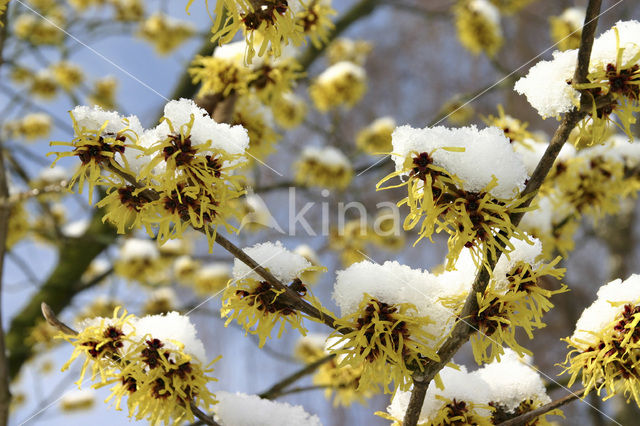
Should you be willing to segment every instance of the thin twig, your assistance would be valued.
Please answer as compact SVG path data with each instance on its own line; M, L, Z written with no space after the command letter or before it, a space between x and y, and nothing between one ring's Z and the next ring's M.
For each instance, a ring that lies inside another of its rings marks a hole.
M461 346L469 340L470 336L478 330L469 321L479 309L477 295L484 293L491 276L490 272L495 266L505 246L503 238L498 240L498 246L495 251L495 256L488 255L487 267L482 267L478 272L459 316L460 320L455 325L450 335L437 352L439 361L427 360L424 370L413 374L415 383L407 410L403 422L403 426L413 426L417 425L428 386L435 376L451 359ZM542 184L570 133L580 120L587 115L587 110L591 108L590 100L588 108L574 109L566 114L523 191L520 197L528 197L522 207L528 207ZM590 0L587 11L574 81L583 82L586 78L591 51L600 9L601 0ZM510 214L511 223L516 227L525 212ZM584 101L587 96L581 94L581 105L587 105ZM504 229L499 233L506 237Z
M583 388L564 397L551 402L536 409L525 413L517 417L498 424L498 426L517 426L529 424L530 421L538 417L564 405L577 399L584 393L585 389Z
M9 371L6 351L4 330L2 322L2 281L7 240L9 229L9 221L11 210L10 205L1 205L0 208L0 426L6 426L8 421L9 409L11 398L9 387ZM0 197L5 198L9 196L7 177L4 160L3 149L0 141ZM0 57L1 55L1 46L0 48ZM2 17L6 17L6 13ZM4 35L1 39L4 40Z
M272 286L276 289L283 292L279 297L279 301L298 311L302 312L334 329L345 333L349 330L337 327L335 318L329 314L320 310L306 301L287 285L283 283L270 272L263 267L256 261L218 232L215 232L215 242L245 264L263 278ZM144 188L143 184L137 181L135 177L109 164L108 169L122 177L137 188ZM140 194L150 201L158 200L161 196L155 191L146 187ZM198 231L206 234L212 230L203 228L193 228Z
M64 323L58 319L55 313L47 303L43 302L41 304L41 308L43 316L49 325L66 334L77 336L78 332L68 326Z
M322 365L332 360L335 356L334 354L330 354L305 366L277 383L267 390L259 394L260 398L267 399L274 399L286 393L285 388L300 379L316 371Z

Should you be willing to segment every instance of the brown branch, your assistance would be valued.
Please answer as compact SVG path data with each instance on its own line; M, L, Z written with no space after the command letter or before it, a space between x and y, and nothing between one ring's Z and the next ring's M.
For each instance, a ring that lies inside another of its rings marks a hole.
M11 399L11 395L9 387L10 379L10 375L6 347L4 328L2 321L3 312L2 305L2 280L4 269L4 262L6 250L6 245L9 229L9 220L12 206L4 205L0 207L0 426L6 426L8 422ZM2 143L0 142L0 198L9 198L8 182L8 178L6 170ZM0 18L0 68L3 64L4 60L4 47L7 35L9 5L7 3L6 9Z
M409 402L402 425L417 425L419 420L420 415L429 384L424 375L416 374L413 375L413 388L412 388Z
M344 333L350 331L336 326L336 319L312 305L299 296L298 293L282 282L242 250L218 232L215 232L215 242L226 250L233 256L244 263L264 279L277 290L284 291L279 297L281 302L294 309L304 313L332 328ZM120 176L137 188L144 188L143 184L137 181L135 177L111 165L106 168ZM156 191L147 188L139 193L150 201L158 200L160 196ZM205 234L212 231L204 228L194 228L194 229Z
M498 424L498 426L516 426L527 425L530 421L535 419L540 416L560 407L579 398L585 392L585 387L564 397L551 402L536 409L525 413L519 416Z
M78 332L68 326L58 319L55 313L51 308L46 302L41 302L41 310L44 317L48 324L52 326L63 333L76 336Z
M332 360L336 356L333 354L329 354L307 365L275 384L270 388L258 395L260 398L267 399L274 399L289 392L285 392L285 388L300 379L315 372L320 366Z
M192 400L190 403L190 407L194 415L204 424L212 426L220 426L213 418L205 413L196 406Z
M482 267L478 272L459 316L459 320L454 327L451 334L438 350L439 361L427 360L424 371L414 373L414 379L419 385L414 385L409 405L403 422L403 426L416 426L428 386L435 376L451 359L464 343L468 341L472 334L479 330L469 321L479 309L477 295L484 292L490 280L489 270L493 270L505 246L504 238L499 240L494 257L488 254L487 267ZM579 109L575 108L564 116L550 143L520 196L528 197L522 207L528 207L542 184L570 133L580 120L587 115L587 107ZM592 45L600 9L601 0L590 0L585 19L585 29L582 35L582 40L578 56L578 63L574 77L575 81L582 81L586 78ZM517 226L525 212L511 213L510 218L513 225ZM581 97L581 104L591 108L592 104L584 99L590 99L583 93ZM503 229L500 234L506 238L506 233Z
M0 426L6 426L8 422L11 395L9 387L10 378L8 360L5 345L5 335L1 317L3 313L2 304L2 280L4 269L4 261L7 248L6 245L9 229L9 220L11 212L11 205L4 205L0 206ZM7 176L4 160L3 149L0 141L0 198L9 198ZM6 11L3 17L6 23Z

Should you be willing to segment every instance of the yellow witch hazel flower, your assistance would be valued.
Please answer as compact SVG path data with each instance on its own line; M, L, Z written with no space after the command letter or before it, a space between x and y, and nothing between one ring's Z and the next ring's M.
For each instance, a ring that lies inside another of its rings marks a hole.
M456 27L460 41L465 48L475 54L485 52L489 57L493 57L500 49L504 41L500 24L500 12L492 3L487 0L460 0L454 7L455 19Z
M468 372L465 367L450 364L440 372L442 386L430 386L427 391L417 424L422 426L449 425L474 425L483 426L496 425L552 402L546 392L543 380L536 371L514 352L507 350L501 361L496 361L472 372ZM411 395L410 391L399 391L394 394L391 404L387 408L387 412L377 412L376 415L391 420L393 426L401 426ZM553 424L546 417L552 415L562 415L561 410L554 410L531 420L530 424L549 426Z
M108 211L103 219L113 222L122 234L128 228L143 226L161 245L172 238L178 238L190 227L204 231L212 248L217 225L225 224L231 209L229 202L243 193L237 176L232 171L246 161L244 155L249 142L246 130L239 126L231 126L214 122L205 110L200 108L191 100L183 99L178 101L171 101L165 106L164 117L156 128L143 131L136 117L121 118L116 112L106 112L98 108L78 107L72 111L76 136L72 142L53 142L52 145L65 145L73 147L73 151L56 153L58 157L78 156L83 163L72 179L70 185L78 181L81 187L85 180L89 181L91 190L96 185L106 186L108 194L98 205ZM157 227L157 236L152 230ZM129 181L136 178L135 184Z
M84 360L79 387L87 369L91 369L92 379L96 388L112 384L111 394L107 401L114 400L117 410L125 398L130 417L139 420L146 419L152 424L175 424L183 420L194 421L191 403L207 412L217 402L207 386L214 378L210 376L211 366L217 359L207 365L203 343L197 338L195 328L188 318L175 312L138 318L116 309L112 318L93 318L82 322L78 335L62 334L58 335L74 345L74 352L62 370L66 370L76 358L83 356Z
M501 128L511 144L515 142L527 146L530 140L535 139L533 134L527 130L528 123L524 122L505 113L502 105L498 105L498 116L489 115L487 118L483 117L483 120L488 126Z
M268 52L274 56L280 56L283 47L291 43L295 46L302 44L304 35L301 23L296 20L296 13L306 8L300 0L291 1L283 0L216 0L216 5L214 11L215 18L212 28L212 41L225 44L231 41L239 30L244 30L246 45L245 62L250 63L256 54L260 57ZM186 9L188 11L194 0L188 0Z
M117 112L106 112L99 108L91 108L84 106L80 106L73 109L70 113L74 129L74 138L71 142L59 141L50 142L52 146L67 146L72 147L73 151L59 152L53 152L57 157L53 165L62 157L78 157L82 163L71 179L69 185L70 189L77 181L80 193L86 180L89 184L90 196L90 203L94 187L100 182L102 171L109 168L124 172L128 170L127 156L123 155L126 150L137 150L138 135L142 132L142 128L136 116L122 117Z
M395 130L396 124L395 120L389 116L376 119L370 124L358 132L356 136L356 144L358 148L370 154L377 154L391 151L391 133Z
M246 44L243 40L217 47L212 56L196 56L189 70L194 83L201 83L199 96L214 95L221 95L225 97L234 94L242 96L250 93L256 96L265 104L269 104L283 94L292 90L295 80L300 77L300 66L294 57L292 50L288 50L279 57L263 57L249 65L243 63L243 55L246 49Z
M279 300L282 291L274 289L272 285L267 282L249 267L239 260L235 259L233 270L233 279L223 293L223 307L221 311L222 317L227 317L226 326L234 320L243 327L246 333L256 334L259 338L261 348L265 343L267 338L271 337L272 330L278 325L278 339L289 325L304 335L306 330L301 322L306 315L296 310ZM309 293L306 285L300 278L306 272L324 269L313 265L302 256L289 251L279 242L274 243L268 242L257 244L252 247L244 249L245 253L270 272L284 284L288 284L290 288L312 304L320 308L319 301Z
M29 93L37 97L48 101L54 99L57 95L59 86L52 71L48 69L43 69L33 75L33 78L29 82Z
M207 297L218 293L224 289L232 278L231 267L225 263L211 263L198 268L193 277L193 287L197 294Z
M350 108L354 106L362 97L366 91L366 73L363 67L347 61L343 61L332 65L328 68L315 79L309 87L310 96L317 109L323 112L342 106Z
M529 229L536 228L534 235L558 247L563 244L558 236L567 234L563 228L568 225L572 230L581 216L586 215L596 220L619 211L622 199L635 195L640 188L638 179L632 171L640 162L640 149L636 143L629 143L624 135L614 135L607 138L602 144L576 151L570 144L564 146L546 182L540 190L545 195L538 203L543 209L543 213L526 214L521 225ZM525 163L530 172L548 145L543 143L531 143L532 150L519 150ZM565 242L571 241L569 237Z
M292 129L297 127L304 121L307 111L307 104L303 99L292 92L283 92L280 96L276 96L271 104L271 108L275 122L279 126L284 129Z
M77 65L67 61L61 61L52 65L51 68L54 77L59 85L66 91L70 91L84 82L85 78L82 68Z
M337 13L331 6L331 0L309 0L307 7L296 14L296 20L301 27L304 34L309 37L312 43L315 47L320 48L323 44L327 42L330 32L335 27L329 18Z
M440 114L448 120L452 124L458 126L467 125L474 118L475 111L470 102L465 100L461 95L456 95L445 103L442 108Z
M509 238L526 239L525 235L511 223L509 215L520 210L523 199L519 197L527 177L526 169L521 159L512 149L502 130L495 128L478 129L474 126L452 129L441 127L418 129L406 126L397 127L392 136L393 152L391 152L397 169L378 183L377 189L385 189L407 186L408 196L397 204L407 204L411 211L404 221L404 230L418 228L419 238L432 238L432 234L444 231L449 234L447 264L447 269L451 269L463 248L470 248L477 265L486 262L487 254L495 255L495 249L499 241L512 248ZM384 187L381 186L395 177L406 179L402 183ZM507 233L505 237L499 234L500 229Z
M164 117L156 128L147 131L140 137L140 145L145 149L144 156L137 159L137 175L159 194L159 198L151 202L160 215L149 219L150 223L159 225L158 238L159 242L178 237L190 226L196 229L203 229L212 247L217 225L225 223L230 213L229 200L239 197L243 192L240 186L239 177L233 175L233 170L247 161L244 155L249 143L246 130L241 127L215 122L204 109L200 108L191 100L183 99L178 101L171 101L165 106Z
M577 49L580 44L583 23L584 23L586 12L584 8L576 7L566 8L559 16L553 16L549 17L551 37L555 44L557 42L557 48L562 51L572 49Z
M5 13L9 0L0 0L0 18ZM1 21L0 23L0 27L4 26Z
M378 388L377 384L368 387L362 386L360 381L364 366L340 365L340 358L335 357L321 365L313 376L312 381L314 385L326 387L324 394L327 399L333 399L333 406L348 406L357 401L365 406L368 399L375 395ZM294 353L296 357L306 363L312 363L327 356L329 352L327 348L332 346L332 342L336 342L334 338L327 340L328 335L318 334L310 334L301 338L295 346Z
M374 239L372 235L372 229L366 225L365 220L357 219L351 219L345 223L343 227L339 226L335 227L330 230L329 241L329 248L338 252L343 266L347 267L355 263L365 260L367 257L367 250L366 245Z
M155 13L140 24L138 35L144 40L152 44L156 52L161 55L167 55L171 53L195 34L195 28L188 22L180 21L161 13Z
M20 119L15 121L9 121L5 123L4 128L13 138L23 138L28 141L31 141L43 138L49 135L52 127L52 117L45 113L29 113Z
M573 335L565 340L570 350L564 364L564 373L571 374L570 386L579 376L586 388L585 395L595 389L599 396L604 388L607 394L605 400L612 397L617 393L623 393L629 401L632 397L636 404L640 405L640 365L638 361L640 354L640 330L638 326L640 319L640 275L633 275L624 281L617 279L601 287L598 291L596 301L584 310L576 325Z
M492 4L496 6L500 11L506 14L510 14L515 13L519 11L535 0L490 0Z
M237 42L217 47L212 56L203 56L197 55L192 62L189 71L194 84L201 84L199 96L212 95L221 95L226 97L233 93L239 95L243 95L248 92L249 82L253 77L251 68L244 65L242 61L244 50L244 43L240 42Z
M364 40L354 40L346 38L336 38L327 48L327 59L331 65L344 61L351 62L362 67L365 64L367 57L373 48L369 42Z
M500 358L504 352L503 343L521 355L531 354L516 341L516 332L518 328L523 329L529 338L533 338L533 330L545 326L541 317L554 306L549 299L556 294L566 292L567 288L563 284L556 290L540 287L537 282L544 276L560 279L564 273L564 269L554 268L562 258L558 257L548 263L540 261L542 254L542 243L534 238L531 243L526 241L513 239L511 242L514 248L508 255L502 255L495 268L488 286L483 294L477 294L479 309L466 319L478 332L471 337L471 341L474 357L478 364ZM458 259L455 273L438 277L444 282L456 280L456 273L463 277L462 281L466 283L466 287L470 290L476 274L476 268L471 255L467 252ZM467 294L462 293L444 298L443 302L454 311L458 311Z
M276 131L272 113L272 109L268 109L256 98L252 96L246 96L239 98L236 102L232 117L232 124L241 126L247 130L250 141L248 151L247 151L249 159L245 166L252 166L256 160L263 160L275 150L275 146L282 136Z
M166 262L160 258L160 253L157 246L153 241L133 238L130 238L125 241L121 248L114 266L116 274L130 281L135 281L150 285L157 285L167 281L166 270Z
M622 21L595 39L593 46L589 68L588 83L575 85L571 82L577 61L578 49L555 52L552 60L539 62L529 70L528 74L517 82L514 88L517 92L526 96L529 102L543 118L551 116L556 117L567 112L580 105L580 90L590 95L593 100L593 106L588 116L589 120L581 125L581 137L592 143L600 143L607 135L606 129L612 122L617 126L633 141L633 134L629 127L636 122L636 116L640 109L638 98L640 87L640 21ZM605 105L596 105L595 100L606 95L610 96L610 102Z
M353 168L351 163L347 157L339 150L333 147L325 147L321 148L311 147L306 147L294 165L295 173L295 180L297 184L305 186L313 186L334 189L345 189L350 183L353 177Z
M356 368L363 367L358 389L370 389L382 385L386 392L393 381L394 389L408 390L411 385L413 372L422 370L426 359L438 360L436 350L450 328L453 319L451 311L443 306L438 299L447 288L433 275L426 271L412 269L396 262L386 262L382 265L364 261L352 265L345 270L338 272L333 297L342 312L337 324L351 330L345 334L333 333L334 340L328 350L337 355L338 367L349 366Z
M68 413L93 409L95 402L95 392L92 390L72 390L66 392L61 396L60 403L60 410Z
M116 105L116 101L115 99L118 82L116 78L112 76L106 76L106 77L99 79L94 82L91 94L88 97L89 103L106 109L113 109Z
M110 0L111 5L114 9L115 20L122 22L138 22L145 18L145 9L143 0Z

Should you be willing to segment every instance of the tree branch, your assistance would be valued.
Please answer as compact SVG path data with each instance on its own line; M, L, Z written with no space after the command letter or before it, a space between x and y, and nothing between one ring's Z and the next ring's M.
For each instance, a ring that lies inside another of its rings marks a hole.
M520 426L529 424L529 421L533 420L540 416L560 407L579 398L585 392L585 387L564 397L551 402L536 409L525 413L517 417L498 424L498 426Z
M215 232L215 242L230 253L234 257L243 262L264 279L277 290L284 291L279 297L281 302L314 318L334 329L340 331L335 323L337 321L330 314L323 312L306 301L287 285L282 282L242 250L218 232ZM107 166L109 170L119 175L137 188L142 188L145 186L137 181L135 177L112 166ZM150 201L158 200L160 196L157 192L148 188L139 193ZM198 231L206 234L207 230L204 228L193 228ZM344 332L349 332L345 329L340 329Z
M267 399L274 399L286 393L285 388L302 378L316 371L322 365L334 359L335 354L329 354L307 365L275 384L270 388L258 395L260 398Z
M11 205L2 205L0 208L0 426L6 426L8 422L11 398L9 386L10 381L9 374L9 367L7 358L5 337L2 317L4 313L2 307L2 291L4 264L7 238L9 230L9 221L11 210ZM9 198L8 179L5 165L4 154L4 147L0 140L0 198ZM0 19L0 68L3 64L4 59L4 46L7 34L8 14L8 4L6 9Z

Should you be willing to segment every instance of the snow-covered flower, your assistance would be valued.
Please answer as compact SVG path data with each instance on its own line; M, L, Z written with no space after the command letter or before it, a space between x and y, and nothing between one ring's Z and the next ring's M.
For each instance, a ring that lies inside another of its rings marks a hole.
M412 371L422 370L425 357L437 361L436 348L451 325L452 312L441 304L437 298L443 294L443 288L439 280L427 271L415 270L395 262L386 262L382 265L364 261L352 265L345 270L338 272L333 297L342 312L337 324L351 330L345 334L334 333L335 340L329 350L337 355L341 365L364 366L360 383L364 388L381 384L386 389L393 381L395 388L406 389L410 386Z
M235 320L242 326L245 332L258 335L260 348L264 345L273 328L279 325L278 338L285 330L287 325L305 334L306 330L302 324L302 320L306 315L290 307L279 297L283 291L276 289L247 265L235 258L232 275L233 279L223 293L223 307L221 311L222 317L227 317L226 325ZM320 306L319 302L308 292L307 287L301 278L305 272L323 269L313 265L302 256L287 250L279 241L274 244L270 242L256 244L252 247L244 249L245 253L294 291L314 305Z
M366 72L363 68L351 62L343 61L332 65L328 68L315 79L309 87L309 93L314 104L320 111L325 112L336 107L341 106L353 107L362 97L366 90Z
M456 27L460 41L464 47L476 55L484 51L488 56L493 57L500 49L504 41L500 24L500 15L499 11L492 3L487 0L465 0L457 3L454 9Z
M257 4L244 0L217 0L213 14L215 18L212 28L212 40L219 40L220 45L232 41L239 30L243 31L246 44L245 61L250 64L256 55L261 57L267 53L277 57L281 55L282 47L291 44L295 46L300 45L303 41L304 34L302 26L296 19L296 13L304 8L303 4L297 0L289 2L285 0L268 0ZM188 11L194 0L188 0L187 5Z
M501 423L551 402L541 378L525 361L512 351L507 350L502 359L488 364L476 371L468 372L464 366L447 366L440 372L441 386L429 386L419 417L418 424L424 425L463 424L492 425ZM375 414L393 421L395 425L400 425L408 406L411 392L407 391L397 391L385 413L379 412ZM545 416L562 414L560 410L555 410L534 419L537 425L551 425Z
M478 363L499 359L504 352L503 344L522 355L530 353L516 341L516 333L518 329L523 329L529 338L533 338L533 330L544 327L542 316L554 306L549 299L556 294L566 292L567 288L563 285L553 291L538 284L542 277L562 278L565 269L555 268L561 258L557 257L548 263L541 261L542 243L532 237L530 242L522 240L512 239L513 250L507 255L500 256L487 287L483 294L477 293L478 308L467 321L479 332L473 334L471 341L474 357ZM474 263L467 252L460 257L456 267L469 276L468 286L470 287L476 274ZM455 297L449 299L448 307L453 310L457 310L463 300Z
M215 380L210 374L212 370L211 366L217 359L207 364L203 343L197 338L195 328L188 318L175 312L138 318L116 309L112 318L92 318L82 322L78 335L60 333L60 336L75 346L69 361L62 368L66 370L77 357L83 358L81 377L77 383L80 387L86 372L90 368L92 381L97 381L96 386L113 384L109 400L113 399L118 409L125 398L130 417L149 420L153 425L162 422L166 424L178 422L182 419L194 421L191 403L208 411L215 402L215 396L207 388L208 383Z
M240 393L218 392L216 395L219 400L215 407L215 417L221 426L252 426L256 425L267 426L322 426L319 418L306 412L302 406L296 406L283 402L279 402L262 399L256 395L249 395Z
M61 397L60 402L60 409L65 412L88 410L92 408L95 402L95 392L92 390L88 390L73 390L65 392Z
M382 117L375 120L366 127L360 130L356 136L356 144L359 149L371 154L376 154L391 151L391 136L396 127L396 121L391 117Z
M363 66L369 54L373 48L370 42L363 40L356 40L340 37L334 40L327 48L327 57L331 65L344 61L348 61L360 66Z
M566 373L571 374L569 387L579 376L585 386L585 394L595 389L600 396L602 389L606 389L607 399L622 391L628 399L634 398L636 403L640 405L640 364L637 360L640 356L640 329L638 325L640 321L640 275L633 275L624 281L617 279L601 287L598 291L596 301L584 310L577 322L573 335L565 339L570 349L564 364Z
M225 263L218 262L202 265L204 266L198 268L193 275L193 285L196 292L203 296L211 296L218 293L225 288L232 276L231 267Z
M619 124L629 138L634 138L629 126L636 121L634 115L640 111L638 96L640 88L640 45L637 41L640 36L640 21L622 21L595 39L592 50L587 79L588 83L576 84L571 81L577 64L577 50L555 51L552 60L539 62L530 69L527 75L516 82L515 89L519 94L524 94L529 102L543 118L550 116L556 117L578 107L580 102L580 91L593 99L593 107L589 114L589 126L582 126L581 136L597 143L604 138L608 124L614 114L619 119ZM606 105L597 106L594 98L609 95L611 99Z
M296 17L297 24L301 27L304 34L309 37L313 45L317 48L319 48L328 41L330 32L335 27L329 18L337 13L331 6L331 0L312 0L308 2L307 7L297 12Z
M347 187L353 178L353 167L350 161L341 151L336 148L330 146L321 148L311 147L306 147L294 165L296 175L295 178L296 183L305 186L314 186L326 188L334 188L343 189Z
M408 204L410 211L404 222L404 229L409 230L419 226L419 240L425 237L431 239L432 233L444 231L449 234L447 268L450 269L463 248L472 248L478 264L485 261L487 253L495 253L495 248L499 244L497 234L500 230L506 231L508 237L524 238L524 234L511 224L510 215L518 210L523 201L518 195L524 188L527 173L521 159L513 150L503 132L495 127L478 130L475 126L452 129L441 127L418 129L407 126L397 127L392 136L393 150L392 154L397 170L383 179L376 185L379 190L384 183L396 177L403 178L403 182L382 189L407 186L408 196L398 204Z
M153 45L155 52L161 55L166 55L171 53L190 38L196 33L195 27L189 22L177 20L169 16L162 13L155 13L142 22L138 31L138 36Z
M307 106L305 100L291 92L286 92L274 98L271 104L272 108L273 117L276 123L281 127L285 129L292 129L300 125L303 121L307 112Z
M166 279L165 272L165 262L161 260L159 251L156 244L150 240L131 238L125 241L121 248L117 259L114 266L116 274L130 281L136 281L152 285L157 285Z
M557 48L562 51L572 49L576 49L579 47L582 33L582 26L585 19L586 12L584 8L576 7L566 8L559 16L552 16L549 18L550 24L550 31L552 40L557 44Z

